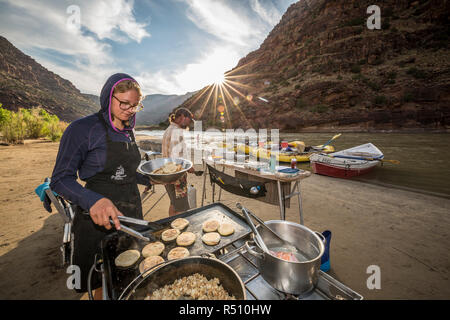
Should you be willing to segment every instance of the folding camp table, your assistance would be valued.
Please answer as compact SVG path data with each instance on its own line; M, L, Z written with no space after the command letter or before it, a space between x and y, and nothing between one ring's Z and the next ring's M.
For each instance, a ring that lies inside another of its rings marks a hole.
M203 159L204 170L202 200L202 207L205 198L206 188L205 190L206 182L206 176L207 172L206 167L206 162L215 166L218 165L222 165L223 173L226 167L234 170L235 174L246 174L250 178L252 177L272 181L277 183L278 204L280 212L280 219L285 221L286 217L285 201L297 195L299 210L300 224L304 225L303 216L302 201L301 197L300 184L302 180L310 176L311 172L302 170L298 175L291 177L283 177L279 176L274 173L262 172L245 168L244 166L234 162L228 162L223 160ZM286 195L283 194L282 185L284 183L295 183L290 194ZM219 202L220 200L220 191L219 193Z

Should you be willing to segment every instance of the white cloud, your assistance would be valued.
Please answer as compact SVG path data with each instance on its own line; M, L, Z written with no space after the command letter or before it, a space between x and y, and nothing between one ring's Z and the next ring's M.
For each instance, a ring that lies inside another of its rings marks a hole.
M261 38L262 34L261 29L254 21L248 19L243 11L236 10L228 6L223 2L212 0L205 1L203 0L184 0L189 7L187 14L189 19L201 29L228 43L232 43L239 46L248 46L250 43L253 44L254 40Z
M281 14L275 6L270 1L263 6L260 2L259 0L251 0L250 3L252 8L261 18L272 26L273 26L279 22L281 17Z
M94 33L101 39L107 38L115 41L128 42L128 38L140 43L143 38L150 36L150 34L145 30L146 24L136 22L133 12L134 1L114 0L108 1L84 1L83 5L80 6L81 10L81 21L82 25ZM126 37L121 36L120 32L125 33Z
M145 29L145 25L137 23L133 15L133 2L120 0L109 1L106 8L106 2L76 1L80 9L82 27L90 31L90 33L68 27L68 20L70 16L66 11L68 7L67 3L49 1L39 1L11 0L6 2L13 10L0 13L0 27L3 35L22 51L34 51L38 49L49 52L70 56L70 61L63 65L58 64L46 55L41 55L34 58L45 67L66 79L70 80L80 91L89 93L98 94L106 78L118 69L111 51L111 46L100 39L109 39L123 43L131 40L139 42L145 37L149 36Z

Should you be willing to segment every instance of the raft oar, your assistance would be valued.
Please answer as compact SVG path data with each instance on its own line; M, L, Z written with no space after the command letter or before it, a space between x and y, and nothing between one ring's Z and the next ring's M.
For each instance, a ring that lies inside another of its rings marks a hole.
M323 145L322 146L321 148L323 149L334 140L341 136L343 134L339 133L341 134L338 134L334 136L327 142Z
M400 161L396 160L390 160L378 158L374 158L356 157L349 156L333 155L335 156L328 154L329 157L334 158L341 158L358 160L377 161L385 162L389 162L395 164L400 164Z

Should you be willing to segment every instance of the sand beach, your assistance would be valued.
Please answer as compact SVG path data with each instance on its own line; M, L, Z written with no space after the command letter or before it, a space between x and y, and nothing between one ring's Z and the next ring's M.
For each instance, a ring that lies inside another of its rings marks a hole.
M450 299L450 214L450 200L414 192L368 184L363 182L330 178L313 174L301 183L305 226L317 231L332 230L330 259L331 267L329 274L368 299ZM62 220L54 211L50 214L43 207L34 190L47 177L51 176L59 144L42 140L28 140L22 145L0 147L0 299L87 299L86 294L78 294L66 288L66 282L69 275L61 265L60 247L62 239ZM279 219L279 208L256 200L238 197L223 191L222 202L233 209L237 201L241 202L264 220ZM152 221L168 217L169 198L166 194L145 218ZM381 289L367 289L368 276L367 268L372 265L380 266L381 273ZM158 200L165 190L162 185L156 185L156 192L144 205L144 213ZM286 219L299 223L297 200L293 197ZM189 181L197 188L197 206L201 203L202 178L189 174ZM211 186L207 181L206 204L211 203Z

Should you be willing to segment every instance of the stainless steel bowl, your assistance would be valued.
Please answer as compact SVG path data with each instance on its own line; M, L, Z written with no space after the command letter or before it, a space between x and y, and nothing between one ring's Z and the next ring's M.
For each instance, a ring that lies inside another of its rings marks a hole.
M141 163L138 168L138 172L150 177L150 179L157 183L172 183L181 178L193 165L191 161L185 159L179 158L159 158L152 160ZM171 174L153 174L152 172L160 168L169 162L173 162L177 164L181 164L183 169L181 171Z

